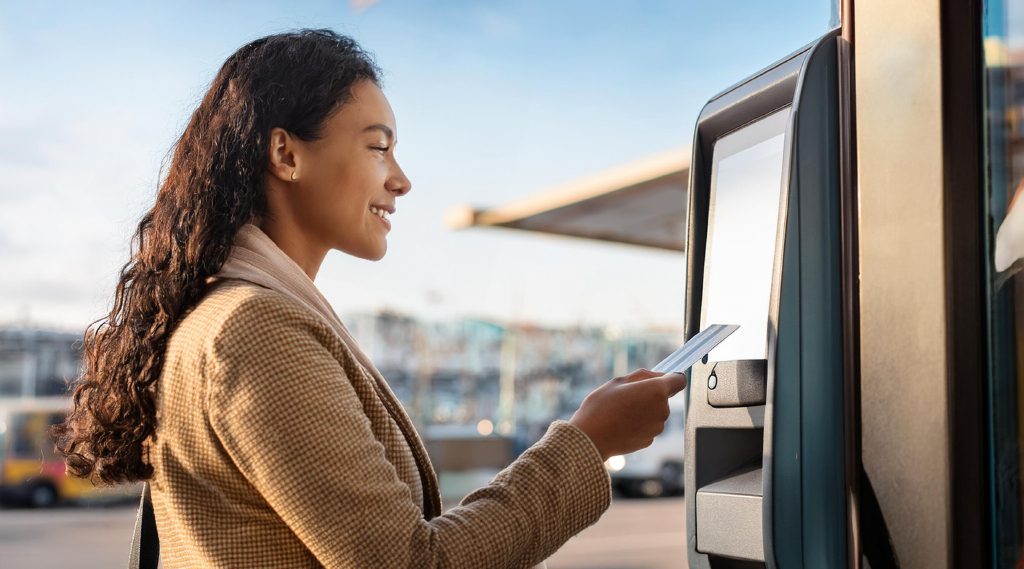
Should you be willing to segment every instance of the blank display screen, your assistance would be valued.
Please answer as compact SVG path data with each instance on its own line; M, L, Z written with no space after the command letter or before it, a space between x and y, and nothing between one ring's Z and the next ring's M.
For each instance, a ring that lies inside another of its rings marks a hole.
M771 288L779 213L786 123L790 112L787 107L719 139L714 145L712 167L711 221L706 256L707 297L702 328L712 324L740 324L738 330L709 353L709 362L765 358Z

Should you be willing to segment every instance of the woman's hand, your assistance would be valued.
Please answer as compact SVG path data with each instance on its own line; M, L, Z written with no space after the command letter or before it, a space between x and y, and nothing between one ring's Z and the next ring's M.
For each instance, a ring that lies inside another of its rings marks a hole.
M684 373L673 373L664 375L644 369L639 369L623 377L616 377L589 394L569 421L587 434L600 452L603 461L613 456L631 453L649 446L655 437L662 432L670 413L668 399L686 387L688 381Z

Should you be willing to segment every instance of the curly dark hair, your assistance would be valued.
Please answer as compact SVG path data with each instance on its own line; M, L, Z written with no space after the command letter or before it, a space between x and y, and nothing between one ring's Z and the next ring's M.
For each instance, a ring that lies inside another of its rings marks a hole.
M326 29L306 29L262 37L243 46L225 61L176 144L154 205L142 218L132 238L130 260L121 268L110 314L89 324L83 340L83 372L75 381L72 407L65 422L51 429L57 451L65 457L68 473L108 485L149 479L153 472L146 451L146 441L155 435L157 424L156 383L162 372L166 343L177 322L199 302L207 288L206 279L218 271L227 258L237 231L246 223L258 223L267 213L266 184L270 131L277 126L306 141L321 138L324 123L352 98L351 88L363 79L379 84L380 72L371 56L352 39Z

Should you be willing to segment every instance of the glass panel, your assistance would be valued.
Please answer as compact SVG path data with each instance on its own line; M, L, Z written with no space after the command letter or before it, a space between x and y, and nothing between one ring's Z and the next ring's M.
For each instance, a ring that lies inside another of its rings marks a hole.
M1024 200L1020 199L1024 169L1024 140L1021 121L1024 111L1024 0L998 0L985 3L983 24L985 77L984 81L987 176L984 223L986 252L987 318L989 342L988 386L990 485L990 503L992 534L992 556L995 567L1014 567L1020 562L1024 535L1022 524L1022 453L1024 397L1024 272Z
M708 360L717 361L765 358L769 305L780 199L785 130L790 110L786 108L722 138L716 142L712 162L712 216L707 255L708 259L707 301L702 325L719 324L740 324L740 329L709 353Z

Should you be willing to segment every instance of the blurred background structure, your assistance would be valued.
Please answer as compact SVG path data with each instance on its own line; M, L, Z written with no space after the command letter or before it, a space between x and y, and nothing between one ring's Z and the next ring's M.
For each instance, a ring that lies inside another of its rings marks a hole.
M37 397L60 396L66 392L67 386L65 378L73 378L77 376L81 362L80 347L81 334L54 330L8 327L0 328L0 397Z

